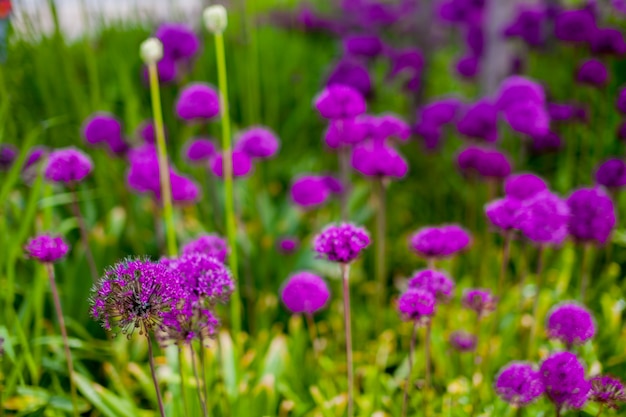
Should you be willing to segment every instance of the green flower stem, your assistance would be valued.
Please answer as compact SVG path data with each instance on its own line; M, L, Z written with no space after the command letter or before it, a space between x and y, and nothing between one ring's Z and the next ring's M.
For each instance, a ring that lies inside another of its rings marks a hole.
M162 417L166 417L162 398L156 373L154 362L154 357L152 345L152 341L150 338L148 333L146 333L146 336L148 347L149 362L151 373L152 378L158 403L160 415Z
M92 278L94 283L98 282L99 276L93 253L89 244L89 236L86 223L81 211L78 196L78 189L74 183L71 187L72 201L72 206L74 214L78 221L81 238L84 247L85 253Z
M533 320L531 326L529 339L528 352L527 356L529 359L533 357L534 351L535 340L538 329L538 321L539 300L541 289L543 285L543 266L545 249L541 246L538 249L536 277L536 287L535 296L533 304L532 316Z
M385 255L386 249L386 193L385 184L383 178L377 178L374 182L374 193L377 207L376 218L376 275L378 288L377 289L379 301L379 307L384 308L386 301L387 274L386 267L386 259Z
M198 397L202 407L204 417L208 417L207 405L204 396L204 388L201 382L200 377L198 371L198 366L196 361L195 354L193 347L190 343L191 358L193 371L195 379ZM203 355L201 344L200 346L200 354Z
M216 55L218 71L218 82L221 95L222 124L223 173L225 196L225 210L227 237L229 249L229 263L234 280L238 283L236 228L234 205L233 174L231 140L231 134L226 66L224 42L222 33L215 33L215 39ZM241 303L239 291L239 286L235 285L230 304L231 308L231 324L235 337L241 330Z
M581 278L580 293L581 301L584 305L586 296L587 289L589 285L589 278L592 266L591 259L592 244L586 242L583 247L583 254L581 264Z
M174 224L171 189L167 151L165 139L159 85L157 66L156 62L148 65L153 115L158 155L159 173L161 188L161 197L163 205L163 213L165 221L168 253L169 256L175 256L177 252L176 234Z
M408 398L411 381L411 376L413 368L413 357L415 349L417 328L417 321L414 321L410 343L410 347L408 359L409 363L409 368L405 385L404 390L402 412L402 416L405 417L407 413Z
M354 417L354 385L353 366L352 343L351 321L350 304L349 279L349 264L343 264L342 262L341 267L343 286L344 321L345 329L346 348L348 389L348 417Z

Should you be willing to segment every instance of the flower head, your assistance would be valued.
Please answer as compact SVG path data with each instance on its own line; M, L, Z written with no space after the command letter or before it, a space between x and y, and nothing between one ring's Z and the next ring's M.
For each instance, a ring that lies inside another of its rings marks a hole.
M184 24L176 23L163 23L157 30L155 35L161 42L163 46L163 55L175 61L183 59L191 59L198 51L201 42L191 28Z
M143 121L139 126L136 131L136 135L143 140L145 144L155 144L156 141L155 128L153 121L148 119Z
M495 389L497 394L505 401L519 407L527 405L542 395L545 389L541 380L539 372L533 368L532 364L524 363L511 363L502 369L499 374L495 383Z
M295 252L298 248L300 244L298 237L283 237L278 240L277 245L279 251L284 254L291 254Z
M365 34L367 35L356 35L348 36L343 39L343 47L346 53L350 55L360 57L373 58L383 53L384 45L379 36Z
M542 86L531 79L516 75L509 77L503 81L496 95L496 100L495 104L499 110L506 112L522 103L531 103L542 107L546 103L545 92Z
M596 24L594 15L589 10L583 9L578 10L568 10L560 12L556 17L555 22L555 36L560 40L572 42L586 42L590 40L596 30Z
M528 45L536 47L541 46L545 43L545 24L547 20L547 16L544 9L536 8L526 7L524 8L520 8L512 23L507 26L504 31L504 36L509 37L507 38L517 37L525 41Z
M489 290L483 289L471 289L464 292L462 300L463 306L476 312L479 317L485 316L494 311L495 311L497 304L497 299Z
M585 371L583 365L575 355L569 352L559 352L553 354L542 363L540 369L540 374L541 380L545 388L545 392L549 400L554 403L557 408L569 407L572 408L581 408L587 400L591 385L585 378Z
M426 320L435 313L435 297L433 293L424 289L414 288L410 288L399 297L397 306L399 314L406 320L419 321Z
M610 28L596 29L592 35L590 41L591 51L596 54L603 54L620 56L626 53L626 43L620 30Z
M492 225L505 232L515 229L517 225L517 216L522 204L519 200L509 197L504 198L493 201L486 205L485 210L485 214Z
M457 158L457 162L461 170L469 173L474 172L478 173L481 177L488 178L504 178L509 175L512 169L510 161L505 154L497 150L485 149L477 147L467 147L458 154Z
M319 234L314 238L314 250L322 257L330 261L347 264L355 260L359 255L370 243L370 237L366 230L349 223L343 223L339 225L331 225L327 227Z
M548 317L547 324L547 333L550 338L560 340L569 347L576 345L582 345L594 336L596 331L592 315L587 309L575 303L569 302L560 305L553 308Z
M405 176L408 170L408 164L404 159L393 147L374 142L357 145L353 150L351 160L352 167L356 170L364 175L372 177L390 177L401 178Z
M366 104L364 98L358 91L351 87L339 84L334 84L326 87L315 99L315 107L325 119L341 119L352 118L364 113L366 110Z
M17 157L17 149L12 145L1 144L0 147L0 171L8 171Z
M463 56L458 59L455 66L457 73L463 77L469 79L476 77L480 71L480 57L471 53Z
M595 176L596 183L607 187L608 188L620 188L626 185L626 164L622 159L616 158L612 158L602 163L596 171Z
M567 203L558 196L548 191L544 191L537 194L532 198L524 201L519 212L518 221L518 228L523 232L524 236L538 244L559 245L564 241L568 234L568 224L570 216L570 211Z
M210 139L200 138L190 140L185 147L185 155L189 161L196 163L203 163L211 159L216 153L216 148L214 144Z
M574 191L567 200L570 212L569 227L569 232L577 241L594 241L600 244L604 244L607 240L616 223L616 212L613 202L610 197L606 194L602 188L597 187L593 188L582 188Z
M69 184L82 181L86 176L90 174L93 168L93 163L90 157L81 151L73 147L59 149L50 153L45 171L45 178L54 182L61 182Z
M337 62L330 73L326 82L326 86L341 85L351 87L365 97L369 96L372 90L372 81L367 67L357 60L348 58L344 58Z
M42 146L36 146L31 149L24 165L25 170L40 161L45 156L48 154L48 149ZM0 168L2 165L2 158L0 155ZM2 151L0 151L1 156Z
M462 134L470 138L481 139L487 142L496 142L498 138L498 131L497 127L498 117L498 110L495 105L486 100L481 100L467 109L465 113L457 123L457 130Z
M515 199L522 201L533 197L539 193L548 189L547 185L544 180L535 174L525 173L508 176L506 180L504 186L506 196Z
M188 294L185 296L194 298L194 301L201 301L208 305L212 305L218 302L227 302L234 289L235 284L227 267L217 258L206 252L194 251L188 251L178 258L166 262L166 265L177 274L180 284Z
M477 342L476 336L471 333L463 331L455 331L450 334L449 341L452 347L456 350L460 352L466 352L475 351Z
M615 378L608 376L599 376L591 379L591 391L588 400L599 403L609 408L618 409L619 407L618 403L626 402L626 392L621 381Z
M444 273L436 270L426 269L415 273L409 280L407 288L424 289L431 292L435 297L437 302L447 302L452 296L455 286L454 281Z
M301 313L314 314L326 305L330 296L330 291L325 281L319 276L307 271L303 271L294 274L289 277L283 286L281 292L281 298L286 307L292 312L297 314Z
M200 83L191 83L182 90L177 100L175 107L176 113L179 118L188 121L212 119L220 114L220 100L219 93L208 84Z
M210 33L219 34L223 33L227 26L227 12L224 6L220 5L214 5L206 8L203 13L203 19L205 26Z
M410 247L420 256L427 258L442 258L451 256L467 248L471 243L471 237L469 233L458 225L447 225L438 227L427 227L420 229L411 236L410 241Z
M316 176L312 175L307 175L297 179L292 185L290 192L292 201L296 204L304 208L310 208L322 205L326 202L332 193L340 193L343 189L339 183L340 188L332 187L336 181L333 177ZM330 179L334 181L329 181Z
M122 140L122 130L120 121L109 113L99 112L92 115L84 121L82 131L83 136L86 142L90 144L95 144L103 142L107 143L116 142Z
M159 61L163 58L163 45L160 40L155 37L152 37L145 40L140 46L140 55L143 61L148 65L157 63Z
M213 257L223 263L225 262L228 251L228 247L226 241L221 236L214 234L206 234L208 235L203 235L187 243L182 249L182 254L185 255L193 253L201 253L211 257Z
M39 235L29 240L25 248L25 250L29 257L33 258L43 263L53 263L65 257L69 249L68 244L60 237L54 237L47 234Z
M170 173L170 182L172 195L172 199L175 203L182 204L192 203L198 200L201 194L199 186L192 180L171 170ZM156 194L157 199L161 200L161 192L160 189Z
M336 149L342 146L352 146L361 142L370 134L371 127L367 119L362 116L349 119L339 119L331 120L327 129L324 135L324 139L329 148Z
M578 105L559 103L549 103L547 107L549 116L551 121L556 122L562 122L571 120L576 119L584 121L586 118L586 112L584 108Z
M244 151L232 151L232 173L234 177L244 177L250 173L253 167L251 158ZM212 158L211 169L214 174L219 177L223 177L223 153L219 153Z
M261 159L270 158L276 154L280 146L280 143L277 137L272 131L267 128L258 126L250 128L241 132L240 136L235 146L235 150L240 150L246 153L251 158L259 158Z
M608 70L602 62L596 59L589 59L581 64L577 73L576 80L580 83L598 87L604 86L608 83L609 74Z

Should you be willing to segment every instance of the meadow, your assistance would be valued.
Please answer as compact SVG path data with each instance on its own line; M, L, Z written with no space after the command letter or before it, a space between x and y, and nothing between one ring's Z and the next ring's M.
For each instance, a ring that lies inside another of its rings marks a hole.
M626 378L625 296L626 232L621 220L625 211L626 141L626 6L619 2L545 2L516 11L506 23L489 20L490 1L431 0L313 2L257 0L225 3L228 23L216 8L192 21L103 23L79 38L67 39L57 23L52 33L42 33L34 20L12 36L0 72L0 416L323 416L625 416L626 393L619 380ZM494 73L489 52L497 36L512 60Z

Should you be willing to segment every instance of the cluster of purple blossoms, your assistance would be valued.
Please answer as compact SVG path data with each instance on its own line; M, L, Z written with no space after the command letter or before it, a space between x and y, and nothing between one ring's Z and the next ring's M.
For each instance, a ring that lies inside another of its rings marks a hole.
M495 104L499 111L503 113L505 119L512 129L520 133L531 136L540 136L548 133L550 121L547 109L547 104L543 87L537 83L529 79L519 76L512 76L503 81L498 92Z
M456 125L458 132L468 138L484 141L490 143L495 143L498 139L498 108L487 99L482 99L465 109L464 113L459 120Z
M359 255L370 243L370 237L366 230L349 223L343 223L339 225L331 225L327 227L319 234L314 238L314 249L321 257L330 261L347 264L355 260Z
M447 225L438 227L427 227L420 229L411 236L409 244L411 249L416 252L419 256L429 259L435 259L449 257L465 249L471 244L472 240L471 235L465 230L457 225Z
M206 234L208 235L203 235L187 243L182 249L182 254L185 255L193 253L200 253L215 258L221 262L224 263L228 254L228 246L226 240L215 234Z
M103 112L99 112L92 115L84 121L82 131L83 138L89 145L106 144L109 148L113 154L124 154L128 149L128 145L123 138L121 122L114 116L108 113Z
M167 83L174 81L180 76L182 72L191 68L191 64L200 47L200 41L193 31L187 25L176 23L163 23L157 30L155 35L161 42L163 46L163 57L157 64L157 68L160 82ZM144 78L147 78L147 71L144 71Z
M489 290L483 289L469 289L464 292L462 299L462 303L464 307L474 311L481 318L496 310L498 299Z
M48 160L45 169L45 178L50 181L60 183L71 184L75 184L81 181L90 174L93 169L93 163L90 157L81 151L73 147L61 149L53 151L49 154Z
M207 138L193 138L187 142L184 148L184 155L190 163L204 165L208 163L217 153L216 147L213 141Z
M211 120L220 114L220 98L219 94L214 88L207 84L201 83L191 83L184 88L180 93L175 105L175 112L180 119L190 122L205 122Z
M435 313L436 301L435 297L431 291L420 288L409 288L408 290L401 294L398 299L397 306L398 311L404 320L411 321L418 323L422 323L428 320Z
M343 186L336 178L328 176L305 175L295 180L291 187L290 193L292 201L299 206L303 208L312 208L320 206L327 202L332 194L341 194L344 190Z
M286 307L293 313L298 314L304 313L307 314L313 314L325 307L330 297L330 291L324 279L319 276L307 271L303 271L294 274L289 277L283 286L281 292L281 298Z
M523 173L510 176L506 179L504 188L506 196L521 201L523 201L533 197L539 193L548 189L548 187L544 180L536 175L528 173Z
M589 396L589 400L600 404L609 408L618 409L619 407L618 403L622 403L626 402L626 392L621 381L615 378L608 376L599 376L593 378L590 380L591 386L591 390Z
M569 351L575 345L581 345L591 339L595 334L596 330L592 315L587 309L575 303L570 302L554 307L548 317L547 324L547 331L549 338L560 340L566 345Z
M442 139L444 126L455 121L458 113L462 105L461 101L455 98L446 98L431 103L421 108L418 112L418 121L413 129L414 133L422 138L426 149L431 150L439 147Z
M535 370L531 364L514 362L504 367L500 372L495 383L495 391L503 400L518 407L524 406L528 405L544 393L545 389L539 371Z
M408 283L408 289L423 289L431 292L438 303L447 302L451 299L455 286L454 282L446 273L435 270L427 269L416 272L409 280Z
M69 249L68 244L62 239L64 238L58 236L54 237L48 234L41 234L29 240L25 247L25 251L29 257L43 263L53 263L58 261L65 257Z
M602 188L596 187L594 188L582 188L574 191L567 200L567 202L570 212L569 224L568 225L570 235L578 242L594 242L600 244L606 243L616 223L616 217L614 204L610 197L606 194Z
M602 163L597 169L595 175L595 180L597 184L604 186L611 190L616 190L626 186L626 163L622 159L612 158Z
M477 345L477 339L475 335L471 333L464 331L455 331L450 334L449 341L450 345L456 350L460 352L470 352L475 350Z
M585 378L585 371L583 365L575 355L569 352L559 352L552 355L541 363L540 372L541 380L545 388L545 393L549 400L554 404L557 409L561 410L565 408L581 408L587 400L592 385Z
M511 172L512 168L510 162L505 154L497 150L471 146L464 149L457 155L457 163L460 169L464 174L469 175L477 174L479 177L487 179L502 179L507 177Z
M235 146L235 151L241 151L246 154L251 158L266 159L275 156L279 149L280 145L278 137L268 128L261 126L255 126L247 129L241 132Z
M517 227L523 234L527 238L540 245L560 245L564 241L568 234L568 225L570 218L570 211L567 203L558 196L548 191L542 191L531 198L524 201L517 217Z
M366 102L360 92L348 86L339 84L335 84L327 87L315 98L314 103L316 108L322 117L329 120L346 119L352 119L366 112Z

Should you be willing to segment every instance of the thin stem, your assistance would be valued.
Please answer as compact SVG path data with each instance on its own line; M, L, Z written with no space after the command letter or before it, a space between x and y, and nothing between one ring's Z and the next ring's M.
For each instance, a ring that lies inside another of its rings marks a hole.
M186 387L186 376L184 368L184 364L183 345L177 345L178 363L178 368L180 383L180 395L182 400L183 410L185 416L189 416L189 401L187 396Z
M349 206L348 208L350 191L350 152L348 148L344 146L341 146L338 153L339 158L340 178L343 189L340 196L341 216L342 221L349 221Z
M411 377L413 366L413 357L415 349L417 328L417 321L414 321L410 343L409 358L408 356L409 364L409 368L405 385L404 390L403 403L402 412L402 416L405 417L407 412L408 397L410 384L411 384Z
M478 390L474 386L474 376L480 368L479 366L481 362L480 349L480 331L481 315L479 314L476 318L474 331L475 341L475 346L473 357L472 369L470 377L470 387L472 407L472 413L469 415L473 416L476 414L478 407L479 399L477 393Z
M205 389L204 391L204 395L208 402L209 394L209 390L207 376L206 368L205 351L205 347L202 342L202 339L200 342L200 355L199 353L200 360L200 364L202 375L203 385Z
M314 352L314 355L317 359L319 351L318 335L317 328L315 322L311 313L307 312L304 315L306 320L308 329L309 331L309 335Z
M431 348L432 324L432 320L429 320L426 325L424 344L425 344L425 384L424 389L425 391L429 390L431 386L432 374L432 355Z
M583 254L581 264L581 273L582 275L581 280L580 293L581 301L584 305L585 302L586 294L589 282L589 278L592 266L590 263L592 247L590 243L586 243L583 247Z
M230 121L227 78L225 54L224 42L222 33L215 33L215 39L216 55L218 74L218 83L221 96L222 124L223 172L225 199L225 209L227 236L229 251L229 264L236 283L238 281L237 260L236 226L234 205L233 174L231 140ZM231 325L235 336L241 331L241 303L239 291L239 286L235 285L230 304L231 306Z
M596 415L596 417L600 417L604 409L604 404L601 404L598 412Z
M195 357L195 353L192 345L190 345L193 371L196 383L196 387L198 395L198 397L202 407L204 417L208 417L208 412L205 397L204 399L203 388L201 381L199 377L198 368ZM201 349L201 355L202 353L202 347Z
M97 283L99 276L94 257L89 244L89 237L86 223L81 211L78 196L78 191L75 185L71 186L72 202L72 206L74 213L74 215L77 219L82 241L93 282Z
M533 349L537 331L539 301L541 288L543 285L543 267L544 249L541 245L538 250L538 254L536 276L536 285L535 298L533 304L531 331L530 333L528 349L528 358L531 358L534 352Z
M163 403L158 381L156 374L154 361L154 357L151 338L147 332L146 337L148 346L148 350L149 362L151 373L152 378L154 385L155 391L157 398L159 409L161 417L165 417L166 416Z
M436 267L435 258L434 257L431 257L427 258L427 269L433 270L437 268Z
M504 235L503 250L502 262L498 282L498 296L502 297L503 293L505 277L506 277L506 272L508 265L510 257L511 239L511 232L507 231Z
M73 414L77 417L79 414L78 410L77 393L75 385L73 380L74 370L73 362L70 349L68 336L65 323L60 299L56 283L54 269L52 263L44 263L49 277L51 291L59 324L64 345L64 351L66 358L69 375L71 397L73 408Z
M347 368L348 390L348 417L354 417L354 390L353 367L352 344L351 322L350 311L349 273L349 264L341 264L343 287L344 317L346 346Z
M557 417L561 417L561 407L557 405L556 407L555 405L555 416Z
M383 308L386 301L387 274L386 269L386 258L385 254L386 250L386 194L385 185L382 178L377 178L374 182L374 192L377 205L376 222L376 275L378 287L379 307Z

